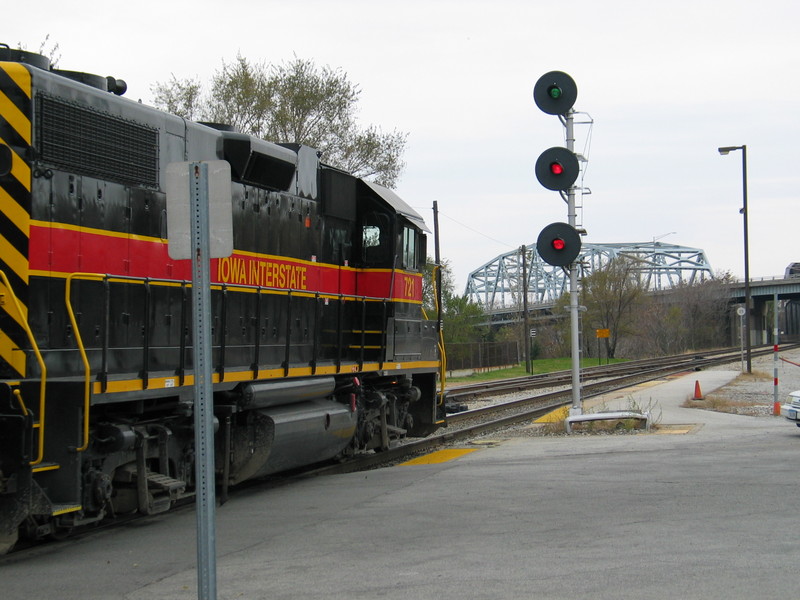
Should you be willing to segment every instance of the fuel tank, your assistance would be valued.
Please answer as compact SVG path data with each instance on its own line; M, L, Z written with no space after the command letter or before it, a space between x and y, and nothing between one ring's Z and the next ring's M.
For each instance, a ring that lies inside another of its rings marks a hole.
M350 407L328 400L319 399L247 411L246 421L232 431L232 452L228 484L234 485L245 480L328 460L342 452L350 443L356 431L358 413L351 411Z

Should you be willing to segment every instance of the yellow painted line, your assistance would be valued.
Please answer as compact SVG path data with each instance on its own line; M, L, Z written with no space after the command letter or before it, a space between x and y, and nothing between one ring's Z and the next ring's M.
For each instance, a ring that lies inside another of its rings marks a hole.
M447 462L478 450L476 449L448 449L437 451L399 464L402 466L428 464L437 464Z
M564 406L549 413L535 420L534 422L539 423L553 423L562 421L566 419L569 415L569 406Z
M60 465L56 464L48 464L48 465L36 467L32 469L32 472L37 473L48 471L60 470Z
M311 367L291 367L287 376L283 368L259 370L257 375L254 379L252 370L234 371L225 371L224 382L246 382L259 380L282 379L297 377L308 377L314 375L355 374L379 370L379 363L365 363L361 369L354 363L343 363L339 369L335 366L319 366L314 374ZM109 379L106 385L106 393L114 393L144 390L142 379L120 380ZM389 373L394 370L425 368L438 368L439 363L435 361L412 361L405 363L384 363L383 370ZM167 376L151 376L148 380L148 389L178 388L180 379L176 374ZM184 386L194 386L194 374L185 374L184 379ZM92 386L93 394L102 394L102 384L98 381L93 381ZM4 356L4 336L0 330L0 356ZM219 373L212 373L212 383L220 383ZM9 346L7 352L17 348ZM11 343L9 338L7 345Z
M70 506L58 509L52 512L52 516L56 516L72 512L76 512L82 509L82 505L73 505L75 506Z
M691 433L699 427L694 424L686 424L684 425L659 425L651 430L652 433L664 435L683 435Z
M167 245L167 240L159 238L109 230L100 229L65 223L60 223L31 219L30 225L45 229L69 231L106 237L110 237L157 243L163 245Z

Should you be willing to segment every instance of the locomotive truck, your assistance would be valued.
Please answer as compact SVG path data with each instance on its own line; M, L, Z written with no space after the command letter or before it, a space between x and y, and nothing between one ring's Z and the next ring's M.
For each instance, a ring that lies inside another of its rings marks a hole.
M246 480L363 451L380 451L401 436L425 436L444 424L442 393L437 390L441 365L440 327L425 317L421 301L428 229L419 214L390 190L325 164L317 151L304 145L271 143L220 125L193 122L122 97L126 86L122 79L54 69L46 57L1 45L0 50L0 554L20 539L63 535L74 528L126 513L155 514L194 494L193 355L190 261L172 260L167 253L166 169L173 162L223 160L230 164L234 251L230 257L211 260L211 302L215 476L223 497L229 487Z

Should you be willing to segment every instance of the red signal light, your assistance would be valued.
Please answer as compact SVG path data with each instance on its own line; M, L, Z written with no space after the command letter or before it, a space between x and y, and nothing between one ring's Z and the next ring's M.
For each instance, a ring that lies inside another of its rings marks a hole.
M559 175L563 174L564 170L564 169L563 165L558 162L554 162L550 164L550 172L554 175Z
M581 247L580 235L574 227L566 223L559 222L550 224L542 230L537 239L536 249L543 261L550 265L563 267L569 265L578 257Z

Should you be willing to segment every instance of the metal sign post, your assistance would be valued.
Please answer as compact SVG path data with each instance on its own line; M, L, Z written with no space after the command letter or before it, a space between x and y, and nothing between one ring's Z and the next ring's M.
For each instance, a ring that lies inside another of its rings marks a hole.
M230 165L224 161L174 163L168 165L167 175L168 223L169 253L173 259L192 259L193 340L194 370L194 404L198 596L198 600L216 600L215 468L214 464L212 359L210 278L210 258L228 256L232 253L232 217L230 203ZM210 215L219 216L214 222L215 239L210 241ZM210 185L209 170L214 174ZM186 246L187 237L191 242L190 248Z
M742 307L737 307L737 314L740 318L740 332L741 354L741 372L744 373L745 371L745 345L744 341L745 337L745 330L746 320L745 322L746 309Z
M598 365L602 364L601 363L600 339L606 339L610 337L610 329L606 328L600 328L596 330L596 335L598 347ZM607 351L607 365L609 361L608 352L608 348Z
M215 512L215 497L213 427L213 398L211 356L211 322L208 196L208 165L196 164L191 167L192 243L193 252L192 287L193 305L195 309L193 335L194 344L195 400L194 410L197 529L198 598L202 600L212 600L216 599Z
M779 341L779 302L778 293L775 291L773 298L773 387L773 414L780 417L780 409L778 380L778 363Z

